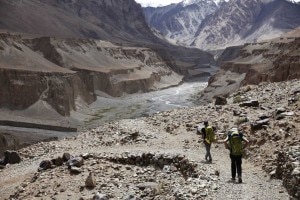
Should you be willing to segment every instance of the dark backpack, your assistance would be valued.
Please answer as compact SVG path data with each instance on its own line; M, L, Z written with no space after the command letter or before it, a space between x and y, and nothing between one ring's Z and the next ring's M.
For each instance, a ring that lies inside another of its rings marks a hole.
M201 135L204 140L206 136L205 127L203 127L199 126L197 129L197 135Z
M238 156L242 156L243 154L243 145L242 143L243 139L243 135L237 131L230 133L229 136L230 150L232 155Z

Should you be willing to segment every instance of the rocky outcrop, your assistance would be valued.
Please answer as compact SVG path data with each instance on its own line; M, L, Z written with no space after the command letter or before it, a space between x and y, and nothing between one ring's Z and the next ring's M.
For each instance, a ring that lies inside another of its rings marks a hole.
M76 110L75 103L77 97L79 96L89 103L95 100L95 96L90 94L83 83L77 75L73 73L68 74L60 73L51 73L16 70L2 69L0 72L1 86L0 95L1 93L0 101L0 105L13 109L25 109L32 105L38 101L41 100L48 102L58 113L64 116L69 115L71 110Z
M221 54L217 59L217 65L220 66L221 66L226 62L233 60L238 57L243 46L233 46L231 47L227 47Z
M19 142L14 136L6 134L0 133L0 159L3 155L5 154L3 154L5 150L10 149L16 149L20 148L20 146Z
M237 57L224 63L216 74L210 78L208 86L201 95L203 102L207 101L211 101L214 96L221 95L229 96L228 95L242 86L249 85L256 85L262 82L278 82L300 78L300 54L299 50L300 46L300 30L296 28L296 30L279 38L258 43L247 43L240 49Z
M298 198L300 197L300 160L299 162L300 157L299 152L300 154L300 146L292 146L294 147L287 148L282 151L278 152L277 157L277 167L275 173L276 177L282 179L284 185L287 189L290 195L295 197Z

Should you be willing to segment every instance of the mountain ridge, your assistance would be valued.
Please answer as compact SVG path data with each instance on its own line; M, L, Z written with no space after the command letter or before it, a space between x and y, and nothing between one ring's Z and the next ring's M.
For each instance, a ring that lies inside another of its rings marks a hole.
M103 0L95 1L91 0L83 1L60 0L56 1L46 0L35 0L31 1L27 0L22 1L14 0L10 1L0 0L0 29L15 32L62 38L89 38L109 41L121 46L137 46L150 48L157 52L174 70L189 77L188 68L196 66L200 68L210 64L214 65L215 63L213 56L203 51L191 48L180 47L172 45L156 37L152 32L145 21L143 12L140 5L133 0L127 0L123 1L119 0ZM191 54L189 58L182 56L186 53Z
M186 27L183 26L173 34L170 27L174 27L180 19L179 14L183 10L177 8L176 5L181 5L184 3L172 4L172 9L167 6L155 9L156 8L144 8L145 16L150 27L159 33L168 41L174 44L193 47L208 50L224 49L229 46L233 46L240 45L246 42L251 42L259 40L274 38L279 36L283 33L291 30L300 26L300 4L284 0L256 0L252 1L248 0L243 0L239 1L235 0L231 0L227 1L220 1L218 5L213 2L214 5L211 13L207 14L204 18L199 18L197 23L194 25L198 28L193 27L193 31L188 32L190 26L188 23ZM186 8L183 20L192 20L192 11ZM168 8L171 9L172 16L165 19L161 10ZM160 20L153 20L153 16L155 16ZM196 4L190 4L196 6L197 2L204 2L202 1L195 1ZM161 24L171 24L167 26L161 26ZM195 3L192 1L188 3ZM202 5L198 4L201 8Z

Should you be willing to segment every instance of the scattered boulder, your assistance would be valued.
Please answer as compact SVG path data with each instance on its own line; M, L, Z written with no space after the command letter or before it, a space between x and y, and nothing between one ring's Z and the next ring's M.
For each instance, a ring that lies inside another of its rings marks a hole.
M220 174L219 170L215 170L215 175L219 177L220 175Z
M82 172L81 168L73 166L70 167L70 172L74 174L80 174Z
M61 157L59 157L51 160L54 165L58 166L62 166L64 162L63 158Z
M139 134L139 133L140 132L136 131L132 133L131 132L130 137L131 139L136 140L138 138Z
M280 113L285 116L294 116L296 114L294 112L290 111L291 112L288 112Z
M92 172L90 172L85 182L85 186L88 188L92 188L96 187L96 181L94 176Z
M49 160L45 160L41 162L39 166L40 169L45 170L50 169L53 163Z
M252 131L262 129L264 126L269 125L269 119L267 118L268 119L259 120L252 123L251 124L251 130L254 130Z
M70 168L71 166L80 167L84 164L84 161L82 157L76 157L69 159L67 163L67 164Z
M106 194L102 194L98 192L98 193L93 196L93 200L108 200L109 199L107 195Z
M227 103L227 99L225 97L221 96L217 96L215 100L215 105L226 105Z
M300 89L297 89L293 91L293 95L300 94Z
M282 107L278 108L275 110L275 115L278 115L282 113L286 112L286 109Z
M238 110L233 110L233 116L240 116L241 114L242 113Z
M137 185L137 188L141 189L139 190L144 190L148 188L150 188L152 190L156 190L158 188L158 184L154 182L143 182L145 183L141 183Z
M21 162L21 158L17 152L15 151L8 151L8 150L4 152L4 162L5 166L7 164L16 164Z
M259 101L257 100L253 100L249 101L243 102L238 105L241 107L259 107Z
M88 159L92 157L92 155L88 153L86 153L82 155L82 157L84 160Z
M68 162L66 161L70 160L71 156L69 153L64 153L62 157L64 162Z
M294 112L290 111L291 112L286 111L282 112L277 112L276 110L275 119L277 120L281 120L285 118L286 117L290 116L294 116L296 114Z
M259 117L260 120L268 119L270 117L268 115L264 114L260 114Z

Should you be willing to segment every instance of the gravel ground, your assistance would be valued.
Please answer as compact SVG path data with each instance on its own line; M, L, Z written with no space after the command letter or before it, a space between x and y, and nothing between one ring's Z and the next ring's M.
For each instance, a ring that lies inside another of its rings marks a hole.
M194 133L181 129L178 134L171 134L151 124L145 118L137 120L124 120L103 126L70 139L37 144L22 150L20 154L26 157L22 163L10 166L0 172L0 176L4 177L0 184L1 198L5 199L13 194L16 199L64 199L89 199L98 191L107 194L112 199L121 199L131 194L138 198L145 199L175 199L176 195L180 194L178 199L288 199L288 195L279 182L274 180L270 180L267 176L259 167L255 167L246 160L244 167L244 184L227 183L230 177L230 160L223 145L217 144L218 148L213 148L214 160L212 164L203 163L204 151L203 144L198 142L199 136ZM160 169L156 169L152 166L142 167L135 165L122 165L108 161L102 158L109 155L119 155L125 152L133 154L151 152L155 154L175 155L180 154L197 164L197 172L199 176L195 178L185 179L179 172L167 173ZM36 173L39 163L43 160L53 158L64 152L68 152L74 155L89 153L96 157L87 160L82 168L82 172L78 175L71 175L65 166L59 167L42 172ZM156 193L139 192L137 185L149 182L150 180L157 184L161 191ZM82 189L85 179L90 171L94 172L98 186L91 190ZM138 130L138 139L133 141L129 139L123 140L121 139ZM39 178L34 182L30 182L34 176ZM215 176L215 171L219 172L221 176ZM108 184L107 188L102 186Z
M107 123L73 137L58 141L39 143L20 150L19 152L23 160L20 164L10 165L0 171L0 193L2 199L18 199L92 199L98 192L110 199L264 199L290 199L289 195L280 180L272 179L273 175L280 172L284 180L289 177L293 177L295 182L285 181L287 185L291 184L295 186L289 193L298 192L299 188L295 184L299 179L298 169L299 159L299 148L290 148L289 169L278 165L277 153L285 148L299 145L299 109L300 103L298 93L295 89L299 88L300 81L274 84L262 84L256 87L243 88L228 99L228 104L222 107L212 105L189 108L184 108L158 113L150 117L123 120ZM214 144L212 150L213 164L204 163L204 150L203 143L195 132L195 128L207 118L217 128L218 138L223 140L225 131L237 122L242 123L245 135L250 141L247 151L247 159L243 159L243 184L230 183L230 160L227 151L221 143ZM66 152L84 158L84 164L76 169L79 174L71 174L66 163L57 166L52 164L50 169L37 171L41 161L56 158ZM259 107L245 107L233 102L234 99L250 99L256 97L260 103ZM92 189L85 186L86 179L91 171L94 175L95 185ZM268 119L269 123L262 126L257 125L261 116ZM278 115L278 110L282 112L287 114Z

